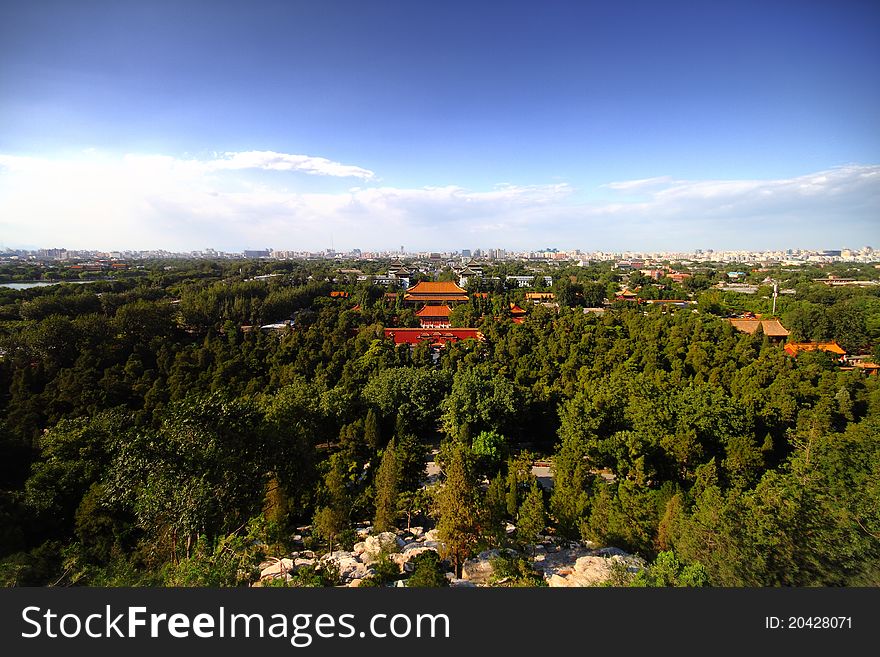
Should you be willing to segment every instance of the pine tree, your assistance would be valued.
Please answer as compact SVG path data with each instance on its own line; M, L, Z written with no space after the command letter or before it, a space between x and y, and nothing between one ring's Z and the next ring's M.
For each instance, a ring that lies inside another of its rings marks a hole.
M398 494L399 466L393 439L384 451L376 477L375 488L375 509L374 526L377 532L392 531L396 523L398 502Z
M543 533L546 526L546 519L544 505L543 494L537 480L533 479L530 489L523 502L518 514L517 535L520 542L524 545L534 544Z
M505 498L506 504L506 510L509 517L516 518L517 511L519 504L518 487L519 483L516 475L516 471L512 467L508 469L507 481L507 489Z
M452 560L456 576L460 578L462 562L472 553L479 537L477 505L477 487L470 450L464 445L456 444L453 448L446 472L446 480L438 496L437 509L439 520L437 524L438 536L442 545L442 555Z
M381 445L381 432L378 418L373 409L370 409L367 414L365 422L364 433L364 440L369 447L374 450L378 450Z
M484 499L483 514L484 518L483 527L484 534L497 545L501 544L505 536L506 500L505 480L500 473L490 482Z
M334 538L348 527L351 504L351 498L346 487L345 464L341 454L337 453L330 457L330 467L324 478L325 493L328 504L317 509L313 520L314 532L328 541L330 552L332 552Z

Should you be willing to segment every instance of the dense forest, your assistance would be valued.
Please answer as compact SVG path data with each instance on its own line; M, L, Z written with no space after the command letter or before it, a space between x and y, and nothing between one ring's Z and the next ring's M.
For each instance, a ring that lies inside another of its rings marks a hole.
M378 531L417 524L438 529L448 569L485 547L527 546L547 534L625 550L653 563L635 583L676 583L660 576L671 560L696 583L717 586L880 586L880 376L845 367L821 350L792 357L766 335L739 333L724 318L731 312L770 312L770 285L757 278L758 294L723 292L711 286L726 277L721 267L702 271L680 283L618 273L608 264L553 269L557 308L525 302L525 290L504 284L504 276L522 272L513 266L486 267L486 284L472 283L471 302L454 309L453 325L478 327L484 337L442 347L396 345L384 337L384 327L418 326L413 309L385 296L386 289L340 276L334 262L224 262L162 261L88 282L0 292L0 579L6 585L246 585L258 579L260 560L287 550L299 527L311 526L306 547L319 552L354 543L357 524L367 521ZM768 272L792 293L779 296L777 313L796 341L836 340L848 353L880 358L880 287L831 287L813 281L829 271L806 267ZM613 300L622 283L641 290L642 298L692 299L698 303L683 309ZM552 460L553 491L537 486L529 465L537 458ZM424 486L425 464L432 451L442 473L440 485ZM332 575L313 568L294 584L333 584ZM33 279L43 273L6 266L5 280ZM528 311L522 324L510 321L511 302ZM855 277L877 277L877 269L862 266ZM512 578L532 582L526 567ZM604 312L583 312L609 299ZM281 330L259 327L288 320Z

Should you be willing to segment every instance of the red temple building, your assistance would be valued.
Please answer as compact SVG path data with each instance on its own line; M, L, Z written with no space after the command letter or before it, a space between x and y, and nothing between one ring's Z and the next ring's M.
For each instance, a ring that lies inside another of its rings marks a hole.
M449 305L468 301L468 292L453 282L428 282L422 281L407 290L403 302L410 304Z
M426 343L434 347L441 347L448 343L469 339L483 340L483 335L477 328L436 329L412 328L385 328L384 333L386 338L392 339L396 345L403 344L416 345Z
M526 311L514 303L510 303L510 313L513 323L520 324L523 322L526 315Z
M425 305L415 314L419 319L421 328L450 328L450 319L451 309L446 305Z

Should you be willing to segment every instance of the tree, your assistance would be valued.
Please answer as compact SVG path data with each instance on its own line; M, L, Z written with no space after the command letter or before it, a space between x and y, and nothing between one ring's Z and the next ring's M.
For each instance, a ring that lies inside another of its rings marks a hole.
M483 511L483 520L481 524L484 536L495 545L502 545L506 535L505 531L507 512L506 489L504 476L499 472L490 482L484 498Z
M328 542L328 552L333 553L333 542L336 536L342 532L347 526L347 519L346 514L339 509L331 506L323 506L318 509L315 514L312 521L314 534L324 539Z
M399 476L398 485L399 490L409 492L418 490L424 482L427 456L427 448L416 436L406 434L397 436L394 440L395 446L395 455L398 467Z
M713 290L701 293L698 297L698 302L697 307L700 312L708 314L723 316L727 313L727 309L721 296L718 291Z
M507 483L506 504L508 516L512 519L516 519L523 495L532 479L531 466L532 456L527 452L522 452L516 456L509 458L507 464Z
M455 328L462 327L474 327L478 321L478 316L471 304L461 304L453 308L450 314L450 325Z
M449 461L446 467L446 478L438 496L436 513L439 518L437 525L438 537L441 544L441 554L452 560L456 576L460 578L462 562L471 555L479 539L479 524L477 500L477 490L472 455L465 445L455 444L452 448Z
M450 377L448 372L433 370L426 370L409 367L397 367L383 370L371 376L363 390L363 396L367 403L376 408L386 420L400 417L404 425L396 434L413 433L422 437L428 437L435 433L441 402L449 389Z
M347 464L343 454L337 453L331 456L327 463L327 471L324 477L323 495L326 504L318 508L313 519L314 530L317 535L328 541L329 552L332 552L333 541L349 524L352 501L346 484Z
M142 431L117 447L109 474L108 495L134 514L139 524L156 546L177 561L179 541L185 541L184 554L189 557L194 542L203 534L210 540L221 534L232 532L261 511L268 469L265 456L263 416L253 402L216 393L208 396L192 396L169 407L164 413L158 431Z
M602 307L605 300L606 291L605 286L600 283L587 283L583 285L583 302L586 307Z
M364 439L366 443L371 449L376 450L380 448L382 443L381 436L381 431L378 417L372 408L368 410L364 427Z
M661 587L702 587L708 585L708 576L702 565L698 563L686 564L681 563L673 551L661 551L654 562L636 574L629 585L634 586Z
M474 438L472 446L473 452L478 458L480 463L481 469L490 476L497 473L502 464L507 451L507 439L495 431L482 431Z
M376 476L375 487L375 506L374 527L376 531L381 532L390 531L394 529L397 517L399 492L398 485L400 469L396 456L393 440L384 450L379 468Z
M517 539L524 545L533 545L543 533L546 526L546 521L543 494L537 479L533 478L529 492L526 496L519 510L517 521Z
M443 571L438 554L432 550L427 550L413 558L411 562L414 568L413 573L406 581L407 587L414 588L424 588L428 587L432 588L445 587L449 586L449 581L446 577Z
M514 429L521 406L521 400L517 389L509 379L496 374L487 366L481 364L473 367L460 368L455 372L450 393L443 402L443 413L442 418L443 428L447 435L461 439L482 430L494 430L506 435L505 429Z

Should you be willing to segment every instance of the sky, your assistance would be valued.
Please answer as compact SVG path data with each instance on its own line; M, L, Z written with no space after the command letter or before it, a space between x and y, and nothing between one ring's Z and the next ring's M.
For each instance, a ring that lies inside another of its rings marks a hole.
M871 0L649 1L374 1L6 0L0 3L0 248L224 250L263 249L457 250L477 248L654 251L880 247L880 4Z

